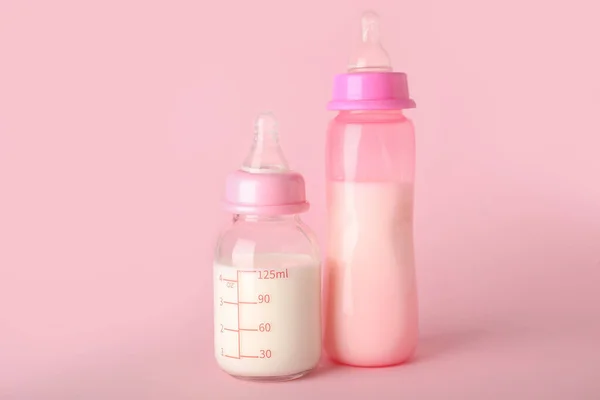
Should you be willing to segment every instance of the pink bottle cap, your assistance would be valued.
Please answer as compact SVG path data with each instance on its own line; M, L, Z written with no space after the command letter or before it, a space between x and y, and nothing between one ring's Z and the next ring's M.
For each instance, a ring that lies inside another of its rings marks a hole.
M274 215L285 215L302 213L309 209L309 204L306 200L305 193L305 181L301 174L290 170L279 143L276 119L269 113L263 113L256 119L254 143L251 150L240 169L230 174L227 178L224 206L226 210L235 214Z
M390 59L386 51L381 44L379 30L379 19L376 13L366 12L362 18L362 39L358 48L350 61L347 73L336 75L334 82L333 97L327 108L331 110L386 110L415 108L415 102L410 98L406 73L393 72Z

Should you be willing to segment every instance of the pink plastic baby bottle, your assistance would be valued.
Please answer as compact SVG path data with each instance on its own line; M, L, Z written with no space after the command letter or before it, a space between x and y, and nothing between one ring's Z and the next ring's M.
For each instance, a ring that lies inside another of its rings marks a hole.
M325 273L325 351L336 362L355 366L378 367L400 364L410 358L416 347L418 336L418 312L413 243L413 200L415 145L413 123L404 115L402 110L416 107L409 95L406 74L392 71L388 55L379 42L378 17L369 11L362 18L362 42L356 57L352 59L347 73L335 77L333 97L327 108L339 111L328 127L326 161L328 234Z

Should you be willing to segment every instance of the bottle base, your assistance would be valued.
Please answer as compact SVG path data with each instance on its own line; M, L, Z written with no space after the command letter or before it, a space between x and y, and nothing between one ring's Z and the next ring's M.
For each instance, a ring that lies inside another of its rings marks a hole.
M339 365L352 367L359 368L386 368L398 366L409 363L411 360L409 359L397 361L389 362L372 362L374 363L366 362L356 362L339 360L335 359L331 359L332 362Z
M240 380L256 382L270 382L274 383L279 382L284 382L298 379L303 377L310 373L312 369L304 371L298 373L280 376L246 376L229 374L233 377Z
M401 356L392 358L386 357L370 358L362 357L340 356L339 354L335 355L328 355L329 360L334 363L339 365L362 368L383 368L399 366L410 363L414 358L416 351L416 346L411 349L411 352L406 353Z

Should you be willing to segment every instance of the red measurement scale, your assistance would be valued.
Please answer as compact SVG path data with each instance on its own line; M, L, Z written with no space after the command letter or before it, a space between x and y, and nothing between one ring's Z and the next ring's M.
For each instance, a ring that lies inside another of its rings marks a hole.
M244 333L253 335L270 333L272 329L272 323L268 321L257 321L258 316L264 314L260 308L270 305L272 298L271 294L263 291L259 293L255 290L258 285L250 280L275 281L289 278L289 270L235 270L235 276L231 276L233 268L225 267L218 270L218 297L215 310L218 322L216 346L220 348L220 356L231 359L270 359L272 355L272 350L268 348L252 349L245 351L242 345L242 338ZM250 326L243 326L242 315L250 315L252 322ZM231 347L231 340L226 337L232 334L236 335L237 342ZM248 284L246 293L242 291L244 281ZM236 318L232 318L232 312L236 314Z

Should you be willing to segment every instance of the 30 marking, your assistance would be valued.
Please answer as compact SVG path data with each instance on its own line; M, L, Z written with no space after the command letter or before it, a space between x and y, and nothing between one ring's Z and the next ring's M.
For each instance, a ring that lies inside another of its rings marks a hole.
M272 354L271 350L260 350L260 358L271 358Z

